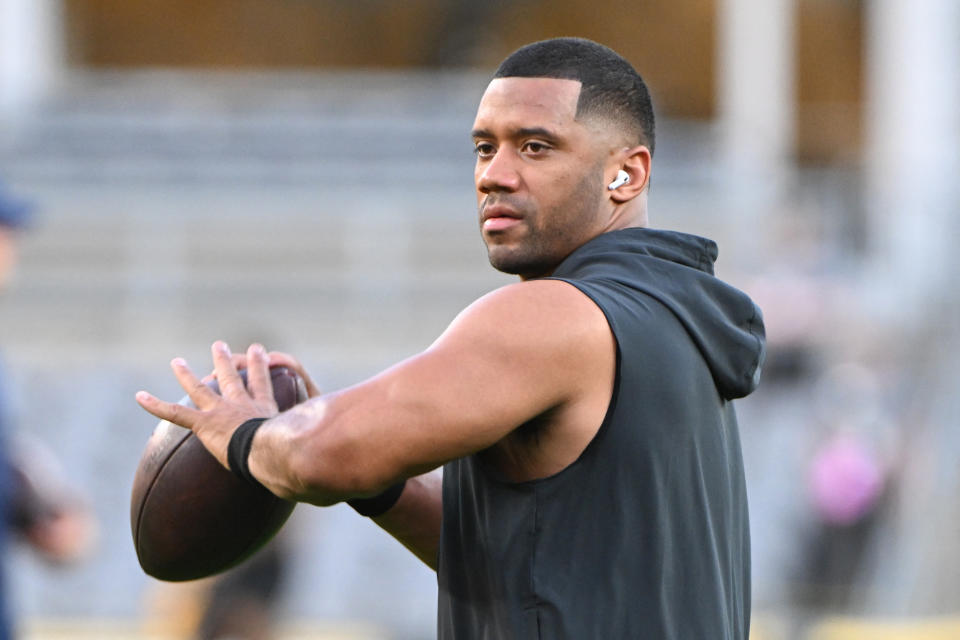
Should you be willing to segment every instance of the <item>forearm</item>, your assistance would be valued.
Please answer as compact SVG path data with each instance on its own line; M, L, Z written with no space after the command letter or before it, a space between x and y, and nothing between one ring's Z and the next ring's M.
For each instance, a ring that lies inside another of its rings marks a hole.
M255 479L276 495L289 500L327 506L350 499L372 497L405 478L417 476L438 465L411 462L384 431L370 428L370 423L379 424L384 421L364 415L359 403L346 393L340 392L312 399L263 423L255 434L247 461L251 472Z
M432 569L437 570L437 556L441 531L442 511L442 470L437 470L408 479L400 498L395 505L382 515L372 518L374 522L397 540Z
M329 403L323 398L317 398L264 422L255 435L248 459L249 468L254 477L275 495L290 500L328 506L370 491L368 487L357 487L355 466L348 462L335 439L329 437L330 424Z

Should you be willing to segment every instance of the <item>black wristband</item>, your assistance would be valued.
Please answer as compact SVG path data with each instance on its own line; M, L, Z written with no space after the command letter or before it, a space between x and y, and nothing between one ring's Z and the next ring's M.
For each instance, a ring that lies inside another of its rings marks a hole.
M394 506L399 499L405 487L406 479L393 485L378 495L367 498L356 498L347 501L347 504L355 510L361 515L368 517L376 517L383 514Z
M233 433L228 446L227 457L229 469L238 477L256 486L263 486L250 472L248 460L255 434L259 427L269 418L253 418L241 424Z

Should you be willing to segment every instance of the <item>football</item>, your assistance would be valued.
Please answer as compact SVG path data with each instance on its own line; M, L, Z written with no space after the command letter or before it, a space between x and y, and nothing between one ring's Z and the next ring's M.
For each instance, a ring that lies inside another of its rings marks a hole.
M295 503L280 499L264 489L245 482L223 467L204 447L191 431L166 421L160 421L147 443L134 477L131 499L131 524L134 545L141 568L149 575L164 581L188 581L214 575L242 562L272 538L291 514ZM286 367L275 367L270 370L274 393L279 409L283 411L307 399L305 384L296 373ZM215 381L209 384L216 391L220 391ZM187 397L181 403L193 406Z

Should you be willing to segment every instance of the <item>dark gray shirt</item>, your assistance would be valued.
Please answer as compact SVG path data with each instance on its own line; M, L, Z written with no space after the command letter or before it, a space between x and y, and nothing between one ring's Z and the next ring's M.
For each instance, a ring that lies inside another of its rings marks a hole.
M717 246L709 240L673 232L629 228L599 236L570 255L552 276L570 282L597 304L606 316L618 346L617 376L607 415L596 436L573 464L554 476L522 484L500 481L475 455L450 462L444 467L442 535L439 556L438 637L442 640L496 639L592 640L621 638L743 640L748 637L750 608L750 558L747 505L738 431L731 399L751 393L757 383L764 350L763 325L758 308L742 293L712 276Z

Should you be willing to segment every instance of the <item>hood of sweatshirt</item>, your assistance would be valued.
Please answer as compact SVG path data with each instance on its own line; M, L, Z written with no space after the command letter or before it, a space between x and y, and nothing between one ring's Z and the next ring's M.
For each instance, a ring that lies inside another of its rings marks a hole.
M678 318L708 364L717 388L723 398L732 399L746 396L757 387L765 354L765 334L761 311L745 293L714 277L714 264L718 255L717 245L712 240L680 232L641 228L629 228L602 234L571 253L554 272L553 277L560 277L576 269L578 279L589 281L595 273L597 279L612 280L638 290L662 303Z

